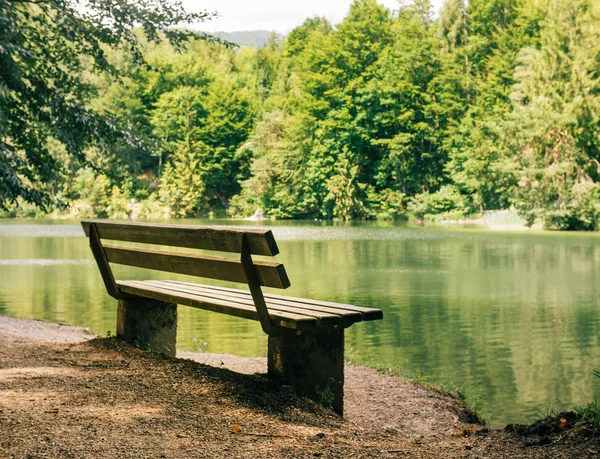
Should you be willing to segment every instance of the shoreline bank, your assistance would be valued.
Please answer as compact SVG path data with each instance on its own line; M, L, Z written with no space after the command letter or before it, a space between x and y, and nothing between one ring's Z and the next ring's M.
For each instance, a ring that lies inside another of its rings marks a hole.
M113 338L99 338L80 328L0 316L0 421L0 456L25 457L42 453L60 457L213 457L345 457L586 457L600 449L597 438L583 439L572 434L577 430L564 428L558 435L527 432L518 426L511 431L489 428L471 423L461 401L402 378L383 374L372 369L350 365L346 366L345 415L344 419L264 377L264 359L182 352L175 360L133 348Z

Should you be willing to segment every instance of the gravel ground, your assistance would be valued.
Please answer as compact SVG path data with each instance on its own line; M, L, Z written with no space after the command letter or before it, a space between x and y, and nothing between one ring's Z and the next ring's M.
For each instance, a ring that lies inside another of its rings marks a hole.
M596 457L600 449L598 439L575 426L576 419L566 413L567 425L559 428L560 418L544 420L543 427L515 426L500 431L469 422L470 416L458 400L401 378L389 376L368 368L346 366L345 414L343 418L307 399L297 396L291 388L274 383L265 376L266 360L211 354L179 353L176 360L136 349L114 338L96 338L85 329L0 316L0 458L97 458L306 457L413 457L417 458L480 457L500 458L513 457Z

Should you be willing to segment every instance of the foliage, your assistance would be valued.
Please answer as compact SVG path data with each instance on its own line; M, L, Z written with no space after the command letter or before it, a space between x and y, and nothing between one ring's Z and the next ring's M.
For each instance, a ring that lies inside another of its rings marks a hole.
M421 219L428 218L438 215L446 218L451 217L463 217L468 213L467 201L452 185L445 185L434 193L423 193L414 197L410 202L408 206L409 211L415 216Z
M367 192L367 200L371 215L378 220L391 220L406 219L406 195L401 191L389 189L384 189L379 192L374 191L371 187Z
M208 13L187 14L180 3L148 2L143 3L127 0L97 1L49 0L43 2L0 0L0 209L16 203L17 198L46 207L54 201L52 193L40 185L52 182L59 173L61 166L51 155L46 145L46 138L51 135L64 145L69 155L83 162L85 148L90 145L104 146L108 140L119 137L126 142L135 142L113 123L110 117L102 116L87 105L93 93L89 83L81 76L84 64L89 71L117 74L117 69L107 58L107 48L126 49L134 63L143 63L143 52L132 27L138 26L151 41L158 42L165 38L178 47L195 34L172 26L204 20Z
M316 392L317 392L317 396L321 405L331 410L335 401L335 394L332 388L332 384L330 383L323 388L317 387Z
M593 400L583 407L575 408L575 412L581 416L581 422L591 424L593 434L594 433L598 433L600 430L600 401L596 400ZM592 372L595 377L600 378L600 370L593 370Z
M587 423L591 424L593 434L594 433L598 433L600 430L600 402L595 400L586 405L585 407L576 408L575 412L581 416L581 423Z
M272 218L395 219L409 214L417 218L459 218L489 210L514 208L531 224L538 219L548 229L595 230L600 226L600 116L600 3L590 0L447 0L436 19L429 0L405 2L393 13L373 0L354 0L346 19L334 26L322 17L309 18L282 40L273 35L257 48L230 48L203 40L189 41L191 32L168 26L208 17L186 14L178 3L154 7L153 17L132 0L116 0L111 4L91 2L90 16L65 0L53 0L40 6L0 0L0 18L12 27L0 29L0 167L0 203L13 209L16 202L70 202L73 214L120 218L161 218L224 215L246 217L258 210ZM121 28L108 19L124 14ZM19 83L29 92L18 92Z

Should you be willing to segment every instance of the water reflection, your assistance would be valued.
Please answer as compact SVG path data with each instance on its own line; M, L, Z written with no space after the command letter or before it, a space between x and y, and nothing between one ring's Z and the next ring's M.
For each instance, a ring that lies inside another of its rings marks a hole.
M0 259L0 266L48 266L71 265L88 265L92 264L92 260L80 260L58 259L10 259L4 260Z
M489 405L489 416L493 423L521 422L600 396L600 386L592 376L592 369L600 367L600 318L597 306L600 295L600 283L595 282L600 271L600 239L597 235L540 233L507 234L468 230L449 230L370 224L336 225L308 222L276 222L271 224L282 253L276 258L285 263L292 285L287 294L382 308L386 312L384 321L353 325L347 332L347 353L385 365L398 365L457 383L479 393ZM66 322L90 328L97 333L115 332L116 302L107 296L80 226L66 222L22 222L9 220L0 222L0 313L23 317ZM266 340L258 323L181 307L178 338L180 348L256 356L266 354ZM165 279L174 275L120 267L118 277ZM250 222L236 222L247 227Z

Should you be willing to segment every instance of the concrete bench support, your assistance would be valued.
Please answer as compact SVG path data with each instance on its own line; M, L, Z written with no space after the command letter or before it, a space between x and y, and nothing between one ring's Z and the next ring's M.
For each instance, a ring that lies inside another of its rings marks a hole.
M160 353L172 357L176 356L177 306L171 303L147 299L128 299L118 301L117 328L117 336L138 347Z
M300 393L322 403L331 403L333 409L343 416L344 353L344 329L320 329L308 331L302 331L300 335L292 333L281 336L268 336L268 375L293 387Z

